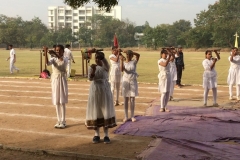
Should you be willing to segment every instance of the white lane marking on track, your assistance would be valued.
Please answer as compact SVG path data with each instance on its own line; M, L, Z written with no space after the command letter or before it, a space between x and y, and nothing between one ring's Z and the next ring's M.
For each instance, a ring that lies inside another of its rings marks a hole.
M22 91L16 90L0 90L0 92L15 92L20 93L18 92L29 93L43 93L47 94L45 93L51 94L51 92L47 91L29 91L23 90L25 91L20 90ZM71 93L73 92L67 94L70 95L77 95L84 96L82 95L86 96L87 94L87 96L90 94L85 93L85 94ZM142 98L147 99L155 99L155 97L136 97L136 99ZM16 97L15 94L14 97ZM144 104L143 102L142 104Z
M52 105L48 105L36 104L22 103L7 102L0 102L0 104L13 105L21 106L21 105L25 106L29 106L34 107L34 106L43 107L47 107L52 108L56 106ZM86 110L86 107L72 107L67 105L66 107L70 109L75 109ZM115 111L124 112L124 109L115 109ZM146 112L139 111L135 111L135 113L140 113L142 114ZM135 103L138 104L142 104L140 103ZM146 104L149 105L151 104ZM144 105L146 105L145 103Z
M5 131L16 132L23 133L38 134L52 136L56 136L67 137L71 137L86 138L92 138L92 136L84 135L83 134L78 132L78 134L71 134L67 133L61 134L57 133L43 132L34 131L28 130L12 129L6 128L0 128L0 130Z
M42 116L34 114L16 114L10 113L0 112L0 115L7 116L12 116L10 117L15 116L27 117L36 118L51 119L56 119L56 117ZM76 122L81 122L85 121L85 119L81 119L71 118L68 117L65 119L70 120Z
M31 83L34 84L44 84L49 86L50 85L51 85L50 79L49 82L38 82L24 81L1 81L0 79L0 83L9 83L13 84L14 83L19 84L17 83L22 84L24 83L25 85L26 83L31 84ZM77 85L78 86L90 86L90 82L89 84L81 84L83 83L75 84L69 84L68 82L68 85L73 86Z
M31 86L27 85L29 86L15 85L4 85L0 84L0 86L7 87L15 87L20 88L18 87L23 88L42 88L40 89L44 88L45 89L46 88L51 89L51 86ZM89 88L85 89L86 88L80 88L81 86L78 88L72 88L68 87L69 90L89 90Z

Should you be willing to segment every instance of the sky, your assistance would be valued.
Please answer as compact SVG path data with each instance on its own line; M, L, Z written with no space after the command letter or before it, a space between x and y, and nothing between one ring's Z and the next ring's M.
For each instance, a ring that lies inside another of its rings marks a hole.
M151 27L154 27L161 24L172 24L178 20L183 19L191 22L192 26L194 26L194 17L195 19L197 14L204 10L207 10L209 4L214 4L217 0L119 0L119 5L122 6L122 21L127 19L132 22L137 26L140 25L144 25L146 21L148 22ZM9 17L15 17L20 16L24 21L29 21L35 17L37 17L41 19L43 23L47 25L48 21L48 6L61 6L66 5L62 2L65 0L0 0L0 13ZM86 5L91 6L95 4L92 3Z

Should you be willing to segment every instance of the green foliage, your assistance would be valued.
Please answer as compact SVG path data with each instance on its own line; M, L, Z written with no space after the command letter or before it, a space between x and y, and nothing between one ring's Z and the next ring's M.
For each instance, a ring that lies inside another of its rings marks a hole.
M111 8L117 5L118 5L118 0L93 0L91 1L98 5L99 8L102 9L106 10L108 13L111 9ZM86 4L92 2L89 0L64 0L65 3L70 6L74 8L76 8L86 5Z

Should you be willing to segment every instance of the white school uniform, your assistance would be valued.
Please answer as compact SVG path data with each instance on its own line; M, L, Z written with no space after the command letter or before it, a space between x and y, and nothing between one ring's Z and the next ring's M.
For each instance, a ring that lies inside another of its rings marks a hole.
M71 50L67 48L65 48L64 51L64 57L68 59L67 68L66 66L67 70L67 77L70 77L71 71L71 61L74 60Z
M134 60L132 60L128 62L124 62L124 71L122 79L122 96L125 97L134 97L138 96L138 86L137 79L138 75L136 71L136 66L138 61Z
M230 62L230 67L229 69L227 81L228 85L232 85L236 84L240 85L240 56L238 55L237 55L233 57L233 61L230 61L230 57L231 57L230 55L228 59Z
M163 93L170 92L170 87L172 82L172 78L170 72L170 64L169 64L165 67L164 67L160 65L159 64L161 62L166 62L167 60L162 58L159 60L158 60L159 75L158 73L159 84L158 89L160 93Z
M88 79L93 82L91 82L89 90L89 94L86 113L86 119L85 124L88 129L95 129L102 126L107 128L111 128L116 126L115 108L114 107L112 95L110 88L110 85L108 81L108 76L109 66L108 66L104 64L108 63L106 59L102 60L105 61L103 66L96 66L95 76L92 79L90 76L92 72L92 68L90 66L89 68L88 75Z
M109 57L111 65L111 68L109 74L109 80L110 82L119 83L121 82L121 75L120 64L120 60L119 60L116 62L110 59L113 58L118 58L113 54L112 53Z
M60 61L58 58L52 57L47 64L48 65L52 65L51 83L52 89L52 101L53 105L58 105L68 103L68 87L66 75L66 68L68 61L67 57L62 60L64 61Z
M175 62L175 58L174 60L169 62L170 68L171 81L172 79L171 83L170 88L170 96L174 95L173 94L175 84L176 86L177 75L177 71Z
M15 61L14 63L15 50L12 48L10 51L10 73L13 73L13 70L20 70L18 68L14 66Z
M213 60L212 60L207 59L203 60L202 64L204 69L203 78L203 88L209 88L207 89L217 88L217 72L215 70L215 65L211 70L211 65L213 64Z

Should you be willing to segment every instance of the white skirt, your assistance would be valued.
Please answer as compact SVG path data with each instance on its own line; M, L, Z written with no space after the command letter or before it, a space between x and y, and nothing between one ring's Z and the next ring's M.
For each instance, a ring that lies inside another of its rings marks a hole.
M138 91L138 87L137 78L134 78L130 79L124 76L123 75L122 82L122 92L121 92L123 97L135 97L139 95Z
M105 80L98 80L92 81L91 85L90 85L88 101L87 106L86 115L86 119L85 124L88 129L95 129L99 127L103 127L110 128L117 126L116 124L115 109L114 107L112 95L109 82L108 82L106 78Z
M57 105L61 104L68 103L68 87L67 80L65 74L52 74L51 77L52 96L52 101L53 105Z
M229 71L227 81L228 85L239 84L240 84L240 70L237 66L237 68L230 68Z

